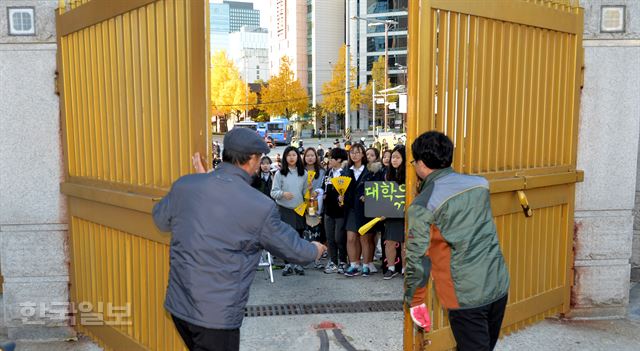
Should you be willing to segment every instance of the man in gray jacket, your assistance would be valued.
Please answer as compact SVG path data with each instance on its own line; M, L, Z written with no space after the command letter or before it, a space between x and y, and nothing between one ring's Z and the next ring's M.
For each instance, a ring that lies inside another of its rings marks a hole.
M250 186L251 176L259 169L261 154L270 152L267 145L255 132L244 128L235 128L224 136L223 163L212 173L195 174L183 176L173 184L171 190L153 209L153 219L160 230L172 232L170 247L170 271L165 303L165 307L171 314L177 329L189 350L238 350L240 337L239 330L262 248L266 249L278 256L299 264L306 264L320 258L326 248L317 242L311 243L301 239L295 230L280 220L280 215L274 202Z

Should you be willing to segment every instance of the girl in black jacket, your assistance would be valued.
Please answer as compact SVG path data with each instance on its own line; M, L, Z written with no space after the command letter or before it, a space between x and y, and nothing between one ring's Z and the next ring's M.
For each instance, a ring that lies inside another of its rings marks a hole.
M268 197L271 198L270 194L272 186L273 178L271 172L271 168L272 160L267 156L262 156L260 164L260 168L256 174L252 177L252 181L251 186L255 188L260 191Z
M347 232L347 249L350 261L350 266L345 273L346 276L351 277L359 275L368 276L371 272L369 265L372 261L374 250L373 245L370 245L373 234L369 232L361 237L357 230L368 221L364 214L364 190L366 181L374 181L379 180L379 165L377 170L368 168L367 165L366 150L362 144L357 143L352 146L349 153L350 159L346 175L352 178L344 200L347 215L345 224L345 228ZM362 266L360 260L361 254L364 259Z
M384 251L384 261L383 268L385 281L391 279L397 275L402 268L404 263L404 247L405 227L404 218L388 218L385 222L385 230L383 235ZM398 145L393 150L389 166L386 173L386 181L394 181L401 185L405 184L406 175L405 148L403 145Z
M338 193L331 181L332 178L342 176L346 174L346 162L348 158L347 151L338 147L331 149L328 158L329 165L324 182L324 223L328 246L328 251L330 259L325 268L324 272L328 274L332 273L345 274L347 258L346 235L344 227L345 215L345 208L344 204L340 204Z

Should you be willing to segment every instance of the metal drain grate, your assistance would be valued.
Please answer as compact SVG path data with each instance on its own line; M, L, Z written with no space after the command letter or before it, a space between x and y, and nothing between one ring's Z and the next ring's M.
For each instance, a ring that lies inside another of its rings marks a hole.
M385 312L395 312L403 310L402 300L394 300L392 301L368 301L350 302L328 303L292 304L260 305L250 306L246 306L245 311L245 317L279 316L294 315L321 314L350 313Z

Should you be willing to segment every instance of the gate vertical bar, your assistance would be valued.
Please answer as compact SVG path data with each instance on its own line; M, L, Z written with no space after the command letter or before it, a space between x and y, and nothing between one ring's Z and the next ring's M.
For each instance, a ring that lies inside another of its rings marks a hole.
M427 87L432 87L432 77L433 73L431 49L434 34L432 19L432 13L430 0L415 1L409 1L408 16L408 35L409 39L407 77L408 75L408 95L417 97L408 100L407 131L407 145L410 147L420 131L426 130L428 127L419 116L426 116L426 121L432 121L433 107L432 102L434 97L428 89L420 89L418 82L427 82ZM416 336L413 324L405 305L404 322L403 349L407 351L422 350L422 334ZM406 174L407 204L412 202L417 184L417 177L411 168ZM408 150L407 155L411 154Z
M84 0L75 2L60 1L57 16L59 88L66 174L61 190L68 195L70 217L71 297L74 302L85 301L97 308L101 304L130 305L129 324L111 325L108 314L100 325L77 324L77 328L94 338L107 350L177 350L185 348L162 306L163 288L168 272L168 236L157 231L150 217L153 201L164 194L174 179L190 171L190 155L195 151L206 152L208 129L208 43L205 39L208 22L208 3L204 0L185 1L167 0L132 0L126 1ZM75 317L80 321L83 311Z
M500 242L512 277L509 303L503 327L504 332L513 332L568 308L572 274L571 229L576 181L579 177L575 165L577 113L582 60L582 10L573 3L561 0L537 1L515 0L455 1L432 0L409 2L409 94L408 145L423 131L434 128L446 132L455 141L454 165L457 171L482 175L489 179L492 205ZM414 330L411 322L405 321L405 349L423 349L422 337L434 343L426 349L440 350L455 347L444 311L435 297L430 282L427 303L433 314L431 332L424 335ZM515 191L524 191L534 211L533 218L523 217ZM407 169L409 190L416 181L412 169Z
M206 159L210 161L210 143L207 142L210 134L210 119L208 118L210 107L209 78L209 40L194 40L198 38L189 37L190 57L189 63L191 68L190 75L190 91L192 100L189 105L190 109L189 114L191 127L190 148L191 152L200 151L201 155L206 155ZM209 7L206 1L201 0L197 1L188 1L188 8L190 21L189 26L190 33L202 33L206 36L209 27L208 12ZM203 119L203 116L208 117Z

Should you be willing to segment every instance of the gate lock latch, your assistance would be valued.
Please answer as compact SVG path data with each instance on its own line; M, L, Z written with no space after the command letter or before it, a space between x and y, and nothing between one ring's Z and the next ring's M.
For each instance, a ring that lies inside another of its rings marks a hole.
M517 191L518 198L523 210L525 217L529 217L533 216L533 211L530 206L528 200L524 191L518 190L520 191Z

